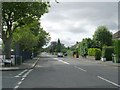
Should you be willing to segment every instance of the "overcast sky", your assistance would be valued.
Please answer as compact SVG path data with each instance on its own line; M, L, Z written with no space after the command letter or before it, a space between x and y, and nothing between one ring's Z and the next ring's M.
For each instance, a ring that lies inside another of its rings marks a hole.
M51 37L51 41L57 41L58 38L60 38L61 42L65 44L67 46L75 45L76 41L80 41L84 38L92 38L92 36L97 27L101 25L106 25L112 33L115 33L118 29L118 3L116 2L64 2L56 3L52 2L51 5L51 9L50 7L49 13L48 13L43 16L42 15L41 22L42 26L46 31L50 33Z
M88 0L56 0L60 2L61 3L55 3L55 0L52 1L54 2L51 2L51 6L49 11L50 12L42 16L41 21L42 26L44 29L45 30L50 33L51 39L51 41L57 41L59 37L61 41L61 42L65 44L65 46L70 46L75 44L77 42L75 41L80 41L84 38L92 38L92 36L94 33L94 32L99 25L106 25L112 33L115 33L118 29L118 2L116 2L120 0L89 0L89 3ZM0 41L1 43L1 38ZM83 1L85 2L82 2Z

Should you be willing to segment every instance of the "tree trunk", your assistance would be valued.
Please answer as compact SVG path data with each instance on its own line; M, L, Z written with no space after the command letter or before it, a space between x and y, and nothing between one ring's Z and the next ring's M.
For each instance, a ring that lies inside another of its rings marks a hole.
M9 38L5 40L7 41L4 43L4 48L5 58L7 59L11 59L11 44L12 40L13 39Z

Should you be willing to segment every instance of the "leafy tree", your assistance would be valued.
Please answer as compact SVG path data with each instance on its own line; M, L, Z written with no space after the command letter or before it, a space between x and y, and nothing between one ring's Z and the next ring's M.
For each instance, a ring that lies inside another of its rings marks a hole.
M13 36L13 32L15 32L16 28L20 27L26 24L33 22L35 20L39 20L40 18L43 14L48 12L49 3L47 2L3 2L2 5L2 27L3 25L2 34L2 38L5 48L4 48L6 59L10 59L11 58L10 54L11 56L11 45Z
M85 38L85 40L84 38L80 44L80 52L81 56L83 56L87 55L88 51L88 47L89 48L95 47L93 45L93 41L89 38Z
M16 43L20 45L20 48L23 52L23 50L26 51L24 50L36 52L41 49L42 49L42 46L49 42L50 38L49 33L47 33L47 32L42 29L44 28L40 28L40 25L38 21L34 21L34 22L23 26L23 27L18 28L13 34L13 45L15 48Z
M65 45L61 43L60 40L59 38L57 42L56 41L52 42L51 43L51 44L48 48L49 52L52 53L63 52L63 53L67 52L67 48L64 46Z
M48 47L50 52L50 53L55 54L53 53L57 51L56 50L57 42L55 41L53 42L50 43L52 44Z
M105 45L109 45L108 46L112 45L112 33L110 32L106 26L99 26L95 32L93 36L93 40L97 43L98 43L101 48Z
M38 36L39 40L38 41L37 49L39 50L40 49L49 42L51 38L50 37L49 33L47 33L47 32L42 29L44 28L40 28Z
M57 46L57 52L61 52L61 48L62 50L61 45L60 39L58 39Z
M21 50L32 50L34 46L37 46L39 38L32 33L29 29L30 28L25 27L21 27L23 28L20 28L14 32L13 37L13 46L15 47L16 44L19 44ZM25 32L22 31L23 29L24 31ZM22 29L22 30L21 31L21 29Z

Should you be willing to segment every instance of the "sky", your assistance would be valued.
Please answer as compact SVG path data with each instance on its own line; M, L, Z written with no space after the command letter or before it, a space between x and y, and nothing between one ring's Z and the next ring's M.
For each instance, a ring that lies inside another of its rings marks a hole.
M70 46L74 45L78 40L78 42L82 41L83 38L92 38L93 35L97 27L101 25L106 25L110 31L110 32L115 33L118 29L118 1L120 0L56 0L60 2L56 4L55 0L50 0L51 2L51 6L49 10L49 13L44 14L41 19L41 24L44 29L45 30L50 33L51 39L51 41L57 41L58 39L59 38L64 45L65 43L65 46ZM0 38L0 43L1 45L2 41Z
M93 35L95 31L98 26L103 25L107 26L110 31L110 32L114 33L117 32L118 28L118 2L112 2L113 0L109 0L110 2L71 2L58 2L60 3L51 2L51 6L49 10L49 12L42 16L41 20L41 24L44 29L45 30L50 33L51 39L51 41L57 41L58 39L59 38L64 45L65 43L65 46L70 46L74 45L78 40L78 42L82 41L83 38L92 38ZM73 0L75 1L77 0ZM96 0L92 0L94 1ZM115 0L116 1L118 0Z

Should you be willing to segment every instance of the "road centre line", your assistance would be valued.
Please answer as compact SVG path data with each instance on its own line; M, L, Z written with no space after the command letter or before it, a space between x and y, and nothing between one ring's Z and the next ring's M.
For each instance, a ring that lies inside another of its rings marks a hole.
M71 64L62 60L57 60L65 64L69 64L67 65Z
M120 87L120 85L117 84L111 81L104 78L100 76L97 76L98 78L105 81L114 85L118 87Z
M87 70L85 70L77 66L73 66L76 68L81 70L85 72L87 72Z
M71 63L66 62L62 60L57 59L59 58L53 58L61 62L69 65ZM73 66L76 68L81 70L85 72L87 72L87 70L85 70L77 66Z
M58 60L58 61L63 63L69 65L70 63L64 61L57 58L52 58L57 60Z

